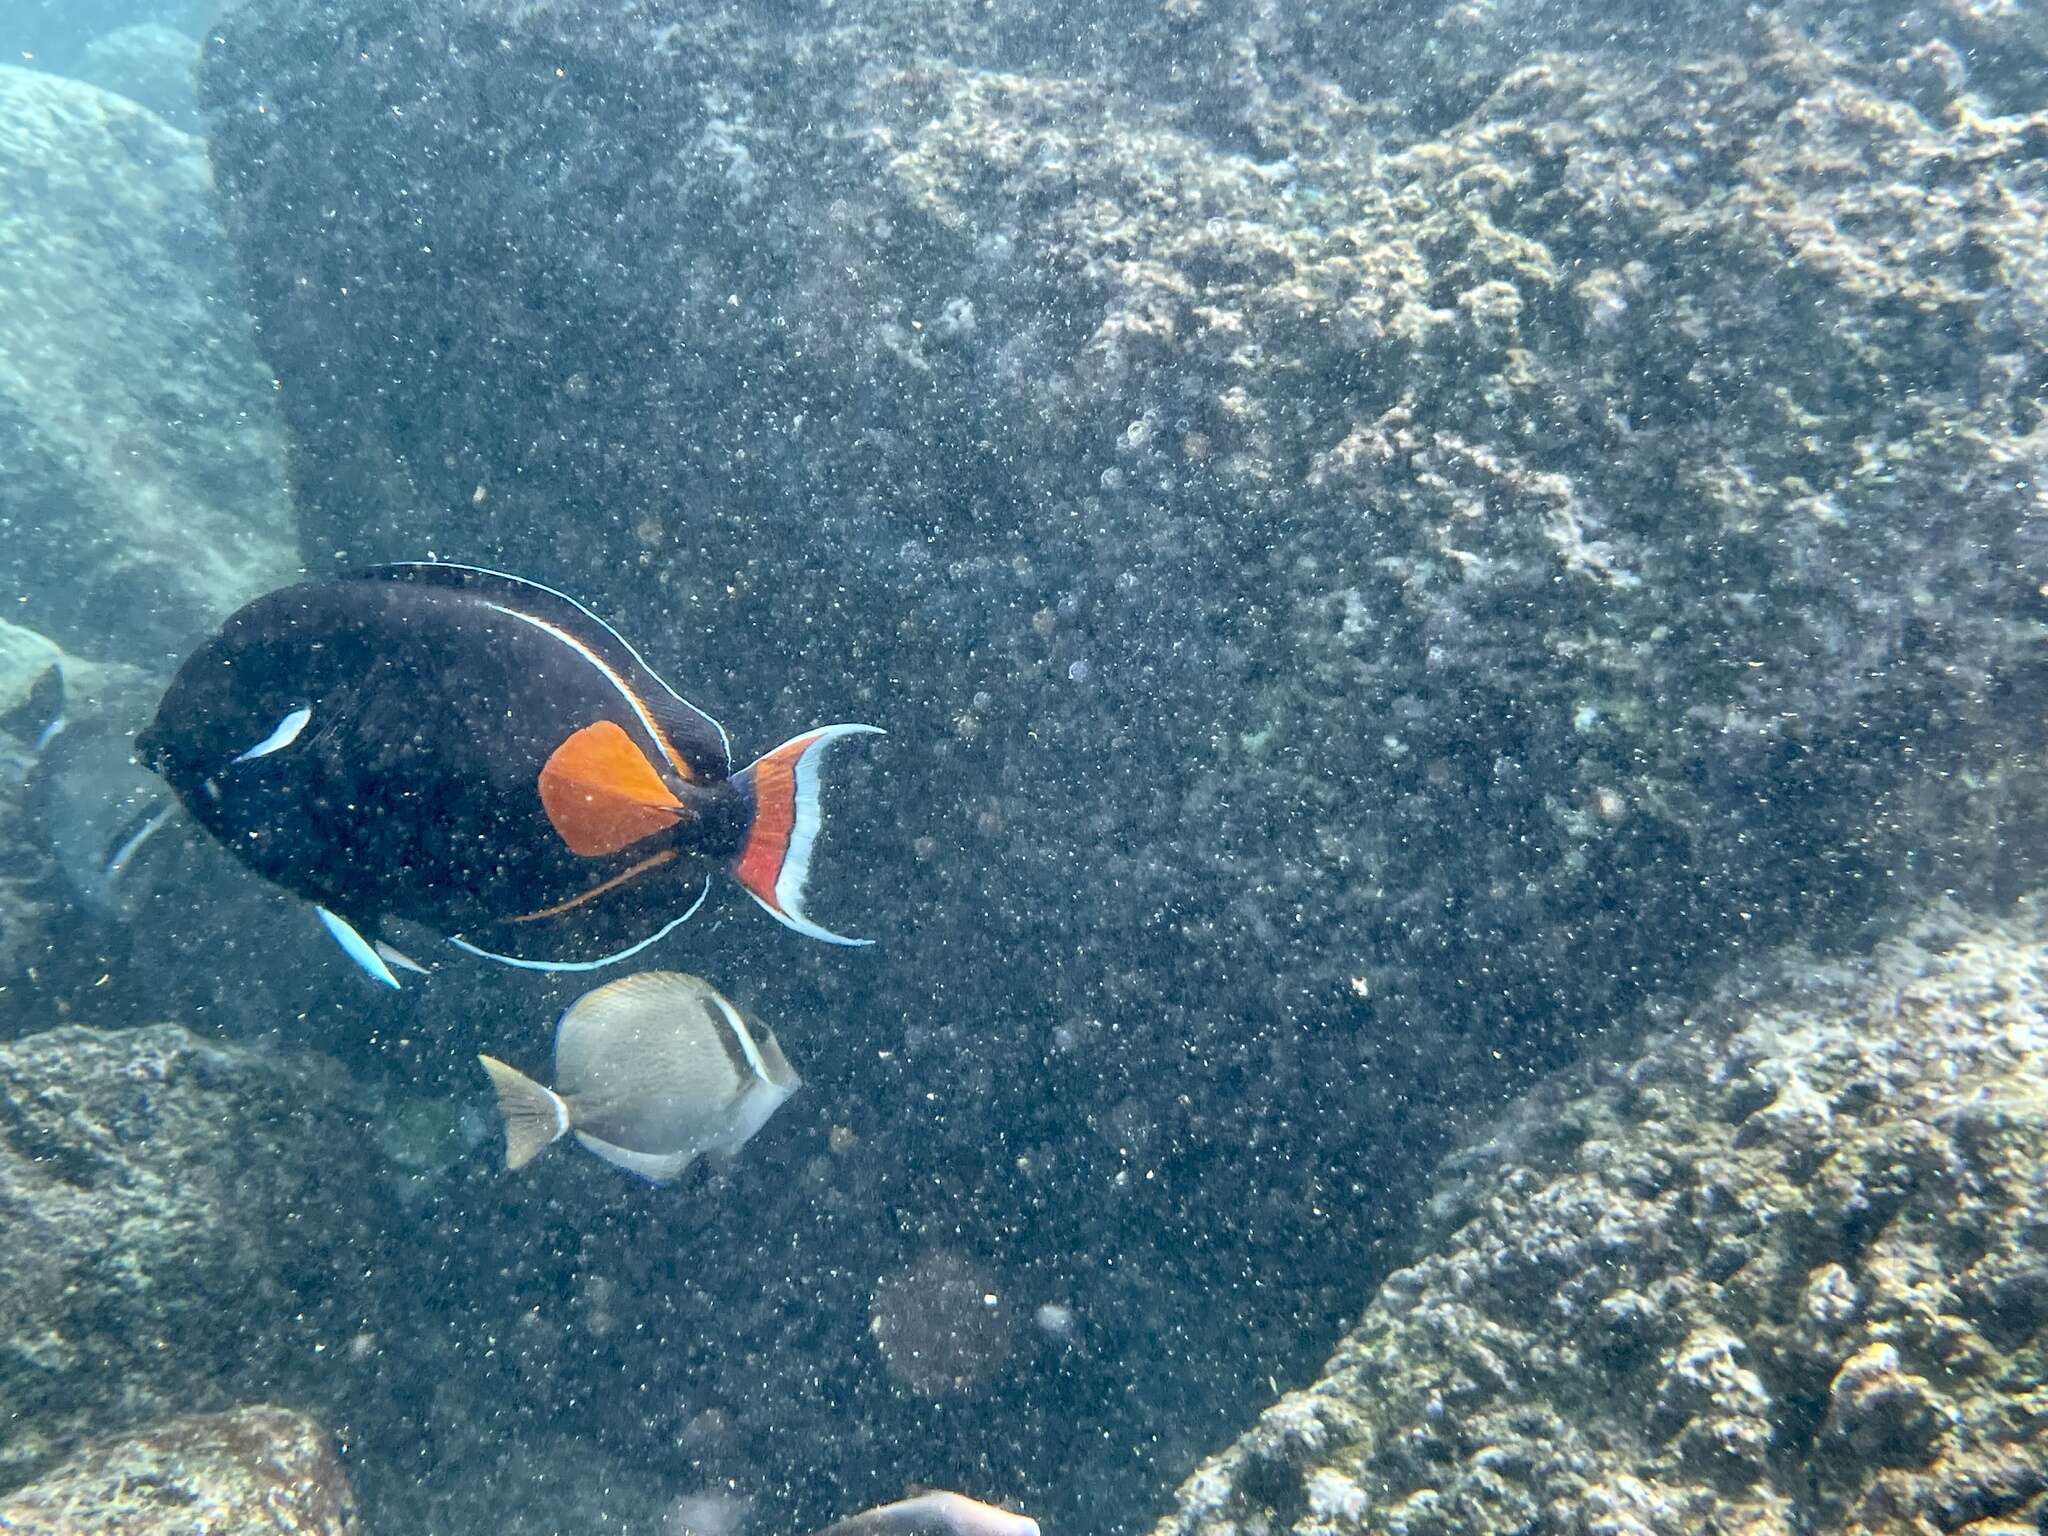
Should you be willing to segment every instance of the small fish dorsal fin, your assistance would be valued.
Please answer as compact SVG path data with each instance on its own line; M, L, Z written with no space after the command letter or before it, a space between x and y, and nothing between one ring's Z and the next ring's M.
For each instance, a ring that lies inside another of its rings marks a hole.
M553 588L499 572L454 563L404 562L356 569L348 579L401 582L469 592L545 622L573 637L623 678L657 726L684 777L706 785L724 780L731 774L730 745L719 722L675 693L616 630L580 603Z
M549 821L570 851L583 858L610 855L675 825L682 805L641 749L620 725L603 719L572 733L550 755L539 776L539 793Z

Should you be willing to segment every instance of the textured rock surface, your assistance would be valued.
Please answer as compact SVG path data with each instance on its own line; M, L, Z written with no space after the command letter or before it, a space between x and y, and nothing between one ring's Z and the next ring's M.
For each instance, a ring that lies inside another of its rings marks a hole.
M332 1432L378 1536L455 1531L542 1536L582 1525L657 1530L662 1510L678 1494L707 1486L688 1463L699 1446L631 1465L603 1439L620 1407L647 1413L646 1387L622 1391L616 1362L600 1400L578 1400L582 1368L602 1360L607 1334L640 1321L622 1266L591 1270L557 1292L588 1230L632 1227L644 1234L676 1192L645 1190L593 1168L520 1199L485 1143L485 1097L468 1068L453 1085L436 1082L452 1052L444 1039L388 1040L380 1056L398 1091L352 1078L330 1058L207 1040L176 1026L48 1030L0 1044L0 1490L45 1480L83 1502L106 1491L97 1470L77 1477L51 1470L90 1440L139 1434L141 1456L174 1414L225 1412L255 1401L303 1412ZM335 1037L366 1029L360 991L352 1010L324 1009L313 1014ZM325 1476L290 1479L305 1518L329 1518L312 1494ZM670 1297L705 1323L702 1299L673 1277ZM20 984L0 986L0 1029L14 1024ZM709 1220L722 1202L700 1190L688 1209ZM559 1393L548 1377L558 1366L579 1386ZM479 1114L465 1117L458 1093L474 1094Z
M821 857L819 906L888 941L868 957L805 951L746 914L696 926L677 961L759 982L764 1014L791 1022L813 1090L806 1197L759 1197L665 1241L606 1229L518 1285L543 1298L617 1275L616 1328L536 1374L558 1409L602 1403L623 1374L658 1408L609 1416L610 1443L664 1458L701 1413L761 1463L818 1472L773 1494L793 1529L921 1480L1015 1493L1056 1520L1115 1520L1188 1465L1267 1375L1305 1372L1341 1323L1452 1109L1497 1098L1651 992L1691 993L1728 951L1854 920L1914 883L2038 884L2041 732L2044 104L2026 19L1804 7L1603 44L1591 7L1393 7L1366 42L1352 11L1180 2L1143 10L851 0L823 9L556 0L273 1L224 17L202 75L219 176L289 420L308 563L435 551L548 579L595 604L749 747L824 717L876 718L892 738L836 770L854 807ZM1077 1347L1015 1354L1013 1390L947 1400L943 1418L891 1382L868 1324L873 1282L942 1247L986 1268L1002 1306L1073 1305ZM2020 61L1983 96L1942 18ZM1448 67L1493 22L1506 41Z
M1794 968L1797 984L1755 985L1664 1030L1630 1061L1542 1088L1485 1141L1449 1160L1430 1204L1420 1258L1392 1274L1314 1387L1282 1397L1241 1441L1192 1476L1155 1536L1555 1533L1676 1536L1684 1532L2034 1531L2048 1505L2048 1440L2040 1405L2048 1335L2048 922L2033 902L2006 924L1941 911L1862 966Z
M348 1481L325 1433L305 1416L274 1407L252 1407L217 1415L194 1415L171 1420L132 1436L88 1446L30 1486L0 1498L0 1529L18 1536L355 1536L360 1530Z
M0 1045L0 1207L8 1235L0 1259L0 1482L37 1475L84 1434L101 1434L186 1410L228 1407L261 1396L325 1408L361 1380L333 1363L385 1295L369 1252L383 1228L381 1161L330 1064L286 1061L163 1026L111 1033L70 1026Z
M132 102L87 84L0 66L0 276L9 297L0 313L0 589L7 615L85 656L134 662L159 670L231 607L289 576L296 564L281 475L282 449L271 376L260 360L210 205L211 185L203 145Z

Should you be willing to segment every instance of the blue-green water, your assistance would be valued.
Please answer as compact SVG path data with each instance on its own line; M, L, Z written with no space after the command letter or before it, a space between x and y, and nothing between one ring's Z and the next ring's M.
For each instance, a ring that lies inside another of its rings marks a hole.
M392 994L351 968L305 908L174 823L109 902L84 878L122 821L59 823L26 788L0 796L0 1035L173 1023L268 1061L164 1125L261 1116L264 1185L212 1141L179 1155L233 1176L135 1227L217 1230L215 1266L69 1302L0 1270L7 1483L39 1475L81 1435L250 1402L305 1408L335 1435L372 1532L672 1528L745 1508L746 1531L803 1531L916 1487L953 1487L1074 1531L1136 1531L1279 1390L1307 1381L1409 1246L1434 1162L1557 1067L1610 1055L1776 945L1855 946L1943 891L1994 907L2037 885L2041 747L2042 37L2025 15L1802 6L1765 20L1702 4L1660 21L1602 6L759 5L249 0L233 9L26 7L0 25L0 549L0 714L61 660L75 720L122 742L212 626L266 589L376 561L443 559L508 570L582 599L731 732L740 761L820 720L873 720L889 739L833 762L814 910L874 949L811 945L727 887L644 961L702 973L772 1026L807 1083L728 1171L650 1190L579 1154L504 1173L478 1051L539 1069L557 1016L591 979L522 973L408 940L435 973ZM28 713L3 738L16 785L57 772ZM145 1116L113 1136L123 1170L161 1156ZM77 1348L53 1366L23 1344L41 1320ZM88 1114L103 1069L84 1069L57 1097Z

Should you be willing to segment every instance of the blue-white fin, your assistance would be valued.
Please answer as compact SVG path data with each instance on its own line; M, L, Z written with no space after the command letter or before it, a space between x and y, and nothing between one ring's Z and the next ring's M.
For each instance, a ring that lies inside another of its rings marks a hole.
M38 675L23 701L12 710L0 716L0 730L33 741L34 750L40 755L67 727L66 693L62 669L58 663L51 663Z
M322 924L348 957L371 978L395 990L400 988L400 984L390 967L374 947L348 922L323 906L316 906L316 911Z
M577 962L524 959L484 949L456 935L449 936L449 942L466 953L521 969L548 972L580 972L601 969L632 957L659 941L696 914L708 896L711 882L707 876L696 899L687 910L647 937L623 949L590 961Z
M575 1136L584 1147L603 1159L648 1182L658 1185L671 1183L685 1172L694 1159L695 1153L647 1154L631 1152L584 1132L576 1131Z
M269 735L234 758L231 762L239 764L266 756L290 746L297 739L311 718L311 707L301 706L287 713Z
M373 946L377 954L393 967L424 976L431 975L430 969L386 941L379 939Z
M117 832L119 840L110 850L102 869L103 877L110 882L118 880L138 852L175 814L176 806L160 797L150 797L144 804L139 820L132 819Z

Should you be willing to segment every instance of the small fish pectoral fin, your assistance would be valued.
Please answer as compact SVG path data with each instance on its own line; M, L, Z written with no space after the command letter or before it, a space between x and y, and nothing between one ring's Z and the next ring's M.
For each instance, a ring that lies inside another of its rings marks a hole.
M316 906L316 912L322 924L347 956L371 978L394 990L400 989L400 983L387 962L356 928L339 916L323 906Z
M571 734L552 753L539 774L539 793L549 821L570 851L582 857L603 857L674 826L683 811L681 802L633 739L617 723L602 719Z
M118 879L143 847L175 814L177 807L164 796L149 796L135 816L118 828L108 847L101 866L104 877L110 882Z
M415 960L392 944L380 939L373 944L374 951L393 968L405 970L423 976L432 975L431 969Z
M576 1131L574 1135L587 1150L644 1180L659 1185L671 1183L682 1175L695 1159L695 1153L651 1154L632 1152L584 1132Z
M311 718L311 709L302 705L286 714L268 736L232 759L232 764L240 764L264 757L290 746L299 736Z

